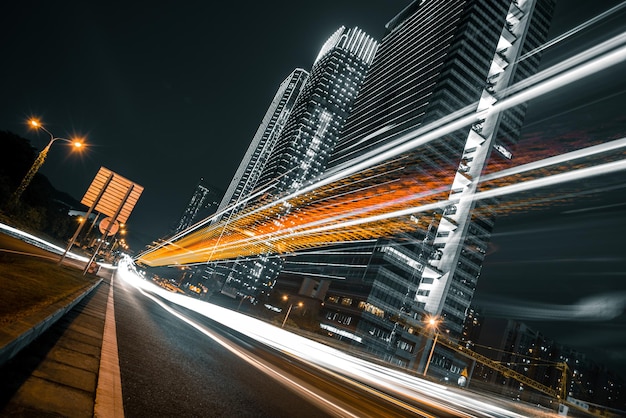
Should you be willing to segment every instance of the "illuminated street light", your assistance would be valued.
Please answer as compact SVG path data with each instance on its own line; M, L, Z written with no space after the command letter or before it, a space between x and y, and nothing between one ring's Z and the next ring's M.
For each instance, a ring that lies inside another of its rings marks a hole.
M440 321L437 317L430 317L427 321L427 327L433 328L434 332L434 338L428 358L424 369L423 376L426 376L434 351L438 338L439 333L438 332L438 325Z
M286 314L281 326L281 328L284 328L284 326L288 318L294 304L292 303L291 303ZM303 303L302 302L298 302L297 307L302 307L303 305ZM288 298L287 296L283 296L283 298L281 298L285 301L289 299Z
M246 295L242 297L238 306L237 311L239 311L241 307L243 302L245 299L249 299L251 300L254 298L250 295Z
M19 200L22 194L45 161L50 148L55 141L60 140L71 144L76 148L81 148L84 146L82 138L76 138L71 140L66 138L56 137L49 131L38 121L32 118L28 123L34 128L41 129L50 135L50 140L46 147L41 151L29 170L12 196L9 202L9 208L14 208Z

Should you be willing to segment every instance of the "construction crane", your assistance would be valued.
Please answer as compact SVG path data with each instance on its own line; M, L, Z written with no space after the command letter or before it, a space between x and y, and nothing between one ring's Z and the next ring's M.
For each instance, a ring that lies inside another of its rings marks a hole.
M565 362L557 363L554 366L561 371L561 382L560 389L558 390L531 379L525 375L509 368L502 364L467 348L462 345L447 338L440 333L437 342L437 343L466 356L499 372L506 377L514 379L538 391L565 402L567 395L567 377L568 367ZM430 332L420 324L416 323L412 318L396 317L396 321L417 330L423 336L430 338Z
M530 378L523 374L509 368L502 364L476 352L471 350L464 346L447 338L441 334L438 335L437 343L489 367L499 372L505 377L514 379L533 389L557 399L560 404L564 404L572 408L580 410L588 414L598 416L603 416L582 408L578 405L567 400L567 380L569 367L566 362L562 362L554 363L553 366L561 371L560 388L556 389L545 385ZM417 324L412 318L408 321L404 318L394 318L399 322L418 330L418 333L428 338L431 338L430 332L425 328Z

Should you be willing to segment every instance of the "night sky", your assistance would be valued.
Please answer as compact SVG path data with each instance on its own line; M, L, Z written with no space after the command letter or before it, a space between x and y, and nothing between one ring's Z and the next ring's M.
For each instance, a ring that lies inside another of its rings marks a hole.
M385 23L409 3L405 0L354 0L317 2L228 2L197 4L154 2L145 8L128 2L22 1L0 5L0 128L28 138L39 151L49 141L47 135L29 130L25 120L34 115L56 136L86 135L90 148L83 156L72 153L60 143L55 144L42 170L55 187L80 199L102 165L146 188L128 222L128 239L135 251L167 233L180 217L200 177L225 191L280 82L297 66L309 70L322 44L339 26L357 26L381 40ZM605 193L585 194L565 206L499 219L474 300L495 315L515 315L546 335L585 351L626 375L626 244L626 197L624 172L596 182L590 187L607 186ZM547 142L574 135L584 143L585 138L618 138L626 135L626 68L623 64L530 103L523 137ZM546 51L541 64L545 68L624 30L625 9ZM549 38L553 37L618 4L618 0L562 0L558 3ZM560 311L594 296L602 301L593 306L607 306L617 309L599 316L568 316L558 321ZM516 305L529 308L524 312L511 313Z

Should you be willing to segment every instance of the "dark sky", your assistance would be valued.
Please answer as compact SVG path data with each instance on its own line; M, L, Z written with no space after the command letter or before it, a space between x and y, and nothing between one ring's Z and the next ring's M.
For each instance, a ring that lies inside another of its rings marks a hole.
M275 1L260 3L225 2L190 5L156 2L145 8L132 2L19 2L0 14L2 52L0 129L12 131L26 137L38 148L43 147L49 138L28 130L24 123L30 115L37 115L55 135L86 134L91 147L82 160L57 143L42 170L55 185L80 199L101 165L144 186L145 190L128 222L129 240L138 248L165 234L179 218L200 177L225 190L280 83L296 66L309 70L323 43L340 26L359 26L377 38L382 35L385 23L407 4L406 0L337 2L331 1L299 2Z
M410 2L406 0L362 0L299 2L275 1L261 2L175 3L153 2L146 7L127 2L23 1L0 5L0 128L27 137L38 150L47 144L48 136L28 130L25 121L35 115L57 136L86 135L90 148L83 156L72 154L61 144L56 144L42 170L56 187L80 199L102 165L146 187L128 223L129 239L135 250L164 235L179 218L201 176L215 186L226 189L280 82L297 66L309 70L322 44L340 26L358 26L380 40L386 22ZM606 179L615 189L598 197L577 199L575 206L501 219L496 228L491 253L483 270L475 301L504 316L506 312L494 304L505 301L507 305L557 309L585 298L609 294L619 299L604 303L618 307L620 314L612 319L554 321L557 315L546 313L531 325L563 343L590 350L626 375L626 320L622 308L626 305L625 214L626 193L623 172ZM549 141L572 132L584 140L588 136L615 138L626 131L626 67L622 65L530 103L524 135ZM542 62L545 67L624 30L625 10L546 51ZM560 0L551 29L551 38L622 2L615 0Z

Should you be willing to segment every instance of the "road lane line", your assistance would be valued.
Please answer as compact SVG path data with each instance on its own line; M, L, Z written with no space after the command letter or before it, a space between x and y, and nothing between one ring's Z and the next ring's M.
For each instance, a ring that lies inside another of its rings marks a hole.
M160 306L160 307L210 338L227 350L233 354L262 372L280 382L285 386L307 398L315 405L337 417L346 418L360 418L360 415L356 415L326 397L322 396L307 385L300 383L299 379L294 378L288 375L275 370L263 360L245 350L226 338L180 313L168 306L155 296L138 287L137 290Z
M106 311L104 331L96 395L94 410L94 416L102 418L115 417L124 417L123 403L117 341L114 310L113 274L112 273Z

